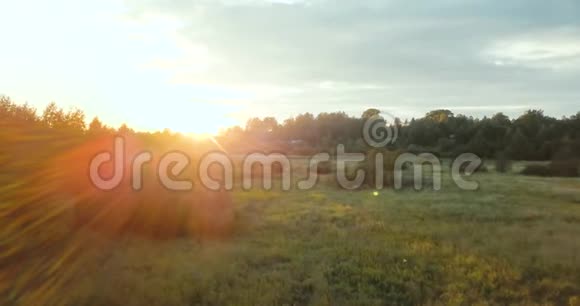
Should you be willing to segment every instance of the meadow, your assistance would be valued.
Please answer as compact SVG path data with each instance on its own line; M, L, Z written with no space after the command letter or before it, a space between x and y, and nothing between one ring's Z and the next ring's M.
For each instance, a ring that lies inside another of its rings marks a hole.
M88 231L82 234L84 241L98 241L100 246L61 293L69 305L568 305L580 305L580 180L576 178L545 178L521 176L516 173L498 174L491 167L489 172L477 173L471 178L481 183L478 191L461 191L444 172L442 190L385 189L376 193L370 189L348 191L337 188L326 178L310 191L266 191L256 188L250 191L233 191L234 224L230 235L216 239L177 238L173 239L151 239L129 234L113 239ZM295 159L293 165L305 163Z

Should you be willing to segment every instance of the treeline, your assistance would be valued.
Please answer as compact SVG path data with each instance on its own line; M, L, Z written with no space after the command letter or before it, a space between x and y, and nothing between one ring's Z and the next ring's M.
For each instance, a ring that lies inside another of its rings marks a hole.
M499 112L491 117L476 118L454 113L448 110L435 110L428 113L423 117L403 121L397 118L391 118L376 109L368 109L358 117L350 116L343 112L323 113L316 115L305 113L281 122L272 117L248 119L245 127L236 126L221 132L217 140L226 150L234 152L244 152L250 150L282 151L287 153L306 154L321 151L332 152L338 144L344 144L347 150L355 152L363 152L369 149L362 136L364 121L374 116L383 116L392 131L397 131L397 141L389 146L393 149L415 152L430 152L443 157L451 157L466 152L474 153L483 158L495 158L499 156L515 160L545 160L577 158L580 154L580 113L559 119L544 115L543 110L529 110L517 118L511 118ZM26 104L22 105L16 104L6 97L0 97L0 122L5 126L25 128L77 136L87 136L125 134L135 135L147 142L158 144L169 144L186 139L183 135L166 130L151 133L143 132L136 132L125 124L115 129L105 125L96 117L87 126L85 114L81 110L73 109L65 111L52 102L41 112Z
M132 135L147 143L158 145L167 144L167 145L187 139L184 135L172 132L168 129L151 133L147 132L135 131L126 124L122 124L120 127L116 128L108 126L101 122L99 118L95 117L87 124L85 113L81 110L76 108L65 110L53 102L49 104L41 111L27 104L18 104L14 102L8 97L4 96L0 96L0 127L4 130L0 135L0 140L5 141L12 139L18 142L22 142L22 139L18 139L17 135L24 133L33 136L34 140L44 137L54 137L58 136L60 140L67 138L74 140L82 141L87 138L91 138L103 136L124 135Z
M0 96L0 143L3 147L0 151L0 165L5 175L0 177L0 185L13 176L21 177L38 172L39 169L46 169L47 163L52 162L58 157L69 156L71 152L84 150L86 154L95 154L111 147L115 136L123 136L134 150L157 152L159 156L166 152L177 150L188 153L193 158L197 158L205 152L212 150L217 150L217 146L209 140L194 140L190 137L167 130L152 132L145 132L135 131L125 124L117 128L110 127L102 123L98 118L94 118L87 125L86 116L82 110L76 109L65 110L53 103L48 104L41 112L27 104L16 104L8 97ZM87 165L90 160L88 156L84 161Z
M368 147L363 140L362 131L365 120L374 116L383 116L390 130L398 132L398 138L391 148L414 152L430 152L443 157L454 156L466 152L474 153L483 158L495 158L499 156L515 160L546 160L576 158L580 156L580 112L571 116L558 119L544 115L543 110L529 110L517 118L511 118L499 112L491 117L476 118L454 113L448 110L435 110L428 113L423 117L402 121L397 118L390 118L376 109L368 109L359 117L350 116L343 112L323 113L316 116L309 113L299 115L279 123L273 117L249 119L245 128L237 127L230 128L222 133L222 139L233 148L252 142L276 144L290 151L298 152L309 148L318 151L331 151L339 144L344 144L349 151L367 151Z

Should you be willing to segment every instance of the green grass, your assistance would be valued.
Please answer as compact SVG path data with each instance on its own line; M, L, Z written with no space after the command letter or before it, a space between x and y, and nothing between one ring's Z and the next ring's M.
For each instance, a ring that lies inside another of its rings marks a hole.
M324 184L311 191L234 191L236 222L233 236L221 240L199 241L185 238L161 241L129 237L109 243L92 264L85 265L86 272L67 288L70 305L579 305L580 283L580 181L576 179L550 179L496 174L492 172L475 175L481 184L479 191L460 191L446 178L441 191L384 190L374 197L372 190L343 191Z

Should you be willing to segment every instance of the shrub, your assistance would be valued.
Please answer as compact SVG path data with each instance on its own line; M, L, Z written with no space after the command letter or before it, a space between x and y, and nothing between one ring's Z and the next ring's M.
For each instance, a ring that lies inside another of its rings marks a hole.
M382 152L383 156L383 186L392 186L394 182L394 176L395 164L397 157L402 153L399 151L392 151L384 149L372 149L367 152L366 160L363 167L366 167L365 183L368 187L375 188L376 186L376 155Z
M545 176L564 177L579 177L579 165L578 161L574 160L566 160L564 161L552 161L548 166L538 165L529 165L520 173L526 175Z
M254 163L251 168L251 170L250 177L260 179L264 177L264 172L265 170L263 165L259 163ZM283 173L284 173L284 169L283 165L277 162L272 163L272 164L270 169L272 178L277 178L282 177Z
M482 163L472 172L475 173L484 172L482 173L488 172L488 170L484 163ZM470 164L466 163L462 163L459 169L461 173L466 173L466 167Z
M329 161L319 162L317 169L317 173L320 174L331 174L333 171L334 170L331 162Z
M294 148L290 148L288 152L293 155L302 156L311 156L321 152L321 150L317 148L311 147L298 147Z
M551 161L549 168L551 176L564 177L576 177L579 175L578 168L578 164L579 164L577 160L567 160L563 161Z
M507 157L505 153L500 153L496 155L495 167L497 172L501 173L505 173L511 171L511 162Z
M550 176L550 169L546 166L535 164L531 164L533 165L527 165L521 173L522 175L537 176Z

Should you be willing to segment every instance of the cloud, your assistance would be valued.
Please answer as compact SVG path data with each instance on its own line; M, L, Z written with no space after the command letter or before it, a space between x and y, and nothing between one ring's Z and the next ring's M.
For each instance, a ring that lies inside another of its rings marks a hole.
M486 114L503 105L539 105L556 116L578 111L569 108L580 99L579 79L580 32L580 2L565 0L555 3L535 0L495 1L464 1L448 0L417 2L389 0L347 1L314 0L306 1L268 1L264 0L226 1L151 0L146 2L127 1L132 16L138 17L153 11L180 20L180 27L174 30L176 44L181 44L184 53L176 60L153 59L153 64L172 73L175 81L190 84L214 84L253 93L243 100L251 107L268 106L264 113L277 112L283 116L306 111L329 111L362 107L369 105L400 107L407 113L422 113L439 105L460 105L475 115Z
M530 34L499 41L488 49L485 55L497 65L504 66L508 65L519 66L542 69L580 69L580 29L574 28L570 29L564 28L561 29Z

